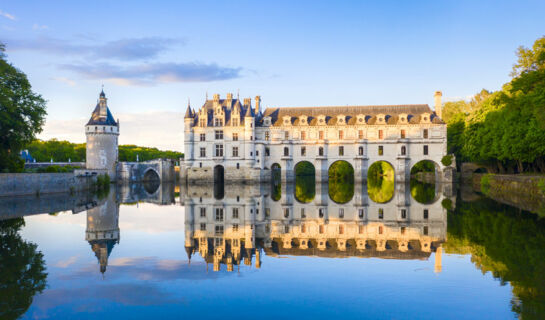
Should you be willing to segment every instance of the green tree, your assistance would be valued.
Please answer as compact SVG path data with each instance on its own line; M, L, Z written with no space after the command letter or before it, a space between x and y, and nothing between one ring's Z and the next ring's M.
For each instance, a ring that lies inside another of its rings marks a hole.
M41 132L46 112L46 102L40 95L33 92L30 84L25 74L13 66L6 59L4 44L0 44L0 171L21 171L23 167L23 163L19 156L19 152L25 145L30 143L34 140L37 133Z

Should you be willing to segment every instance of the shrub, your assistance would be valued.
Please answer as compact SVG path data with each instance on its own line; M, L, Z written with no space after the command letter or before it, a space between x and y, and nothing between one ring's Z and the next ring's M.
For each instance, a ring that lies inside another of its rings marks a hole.
M487 194L489 193L491 185L490 182L490 177L493 175L491 174L485 174L481 179L480 184L482 193Z
M442 207L447 210L450 211L452 211L453 205L452 200L447 198L445 198L441 203Z
M453 156L451 155L446 155L441 159L441 163L445 166L450 166L452 164Z

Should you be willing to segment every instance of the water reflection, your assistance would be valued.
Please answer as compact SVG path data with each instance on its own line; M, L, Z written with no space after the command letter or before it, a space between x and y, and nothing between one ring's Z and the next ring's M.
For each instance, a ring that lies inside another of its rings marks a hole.
M387 162L383 161L379 161L374 163L369 167L367 179L369 197L376 203L385 203L389 201L393 198L394 194L395 184L395 177L394 170L391 164Z
M421 204L411 199L407 185L398 185L396 200L385 204L370 202L362 184L356 187L356 196L342 204L330 198L327 184L316 184L316 196L309 202L294 201L292 194L293 184L284 184L282 188L282 201L273 200L266 187L258 185L245 185L229 186L221 202L209 196L210 186L189 186L181 192L181 203L185 208L185 247L189 258L198 253L207 263L213 264L213 271L219 271L224 264L227 271L233 271L234 267L242 263L251 264L254 257L256 267L261 267L260 256L263 250L269 256L284 255L330 257L371 257L405 259L427 259L432 252L436 252L436 272L441 271L440 247L446 238L446 211L438 201L432 204Z
M298 163L295 167L295 198L299 201L304 203L308 203L312 201L315 197L316 188L315 175L315 168L309 161L303 161Z
M427 183L421 182L415 179L411 179L410 184L411 196L418 202L423 204L427 204L435 202L437 200L436 183Z
M329 182L328 186L329 190L329 195L332 200L337 203L342 204L346 203L351 200L354 195L354 169L351 164L345 161L335 161L330 167L328 171L328 176Z

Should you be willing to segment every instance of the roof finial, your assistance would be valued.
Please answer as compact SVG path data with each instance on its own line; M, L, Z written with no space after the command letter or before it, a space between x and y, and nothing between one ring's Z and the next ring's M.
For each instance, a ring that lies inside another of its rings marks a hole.
M237 89L237 100L239 100L239 89Z

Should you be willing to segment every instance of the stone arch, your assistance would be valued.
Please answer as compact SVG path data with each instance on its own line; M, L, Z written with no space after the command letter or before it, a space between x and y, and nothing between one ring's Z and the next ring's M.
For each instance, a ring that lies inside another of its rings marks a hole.
M390 162L383 160L379 160L370 165L367 174L367 189L369 197L374 203L387 203L393 199L395 191L395 167Z
M273 163L271 166L271 199L274 201L279 201L281 198L281 166L277 163Z
M328 192L331 200L337 203L343 204L348 202L353 199L355 185L354 181L355 175L354 167L348 161L342 160L337 160L330 165L328 171Z
M224 181L225 171L224 167L221 165L216 165L214 168L213 176L214 182L214 184L223 184Z
M473 173L489 173L488 169L484 166L480 165L476 163L468 162L466 162L461 164L461 175L463 180L465 180L469 181L472 177Z
M424 180L421 182L430 183L434 183L440 181L442 172L440 165L434 161L430 159L424 159L415 163L411 166L410 171L411 179L415 178L419 180ZM434 175L433 180L429 174L420 174L421 178L417 176L418 172L430 172L433 170Z
M308 203L312 201L315 197L316 193L316 170L314 166L311 162L305 160L299 162L294 166L295 182L294 195L296 200L302 203Z
M142 181L161 181L159 173L153 168L147 168L144 173Z

